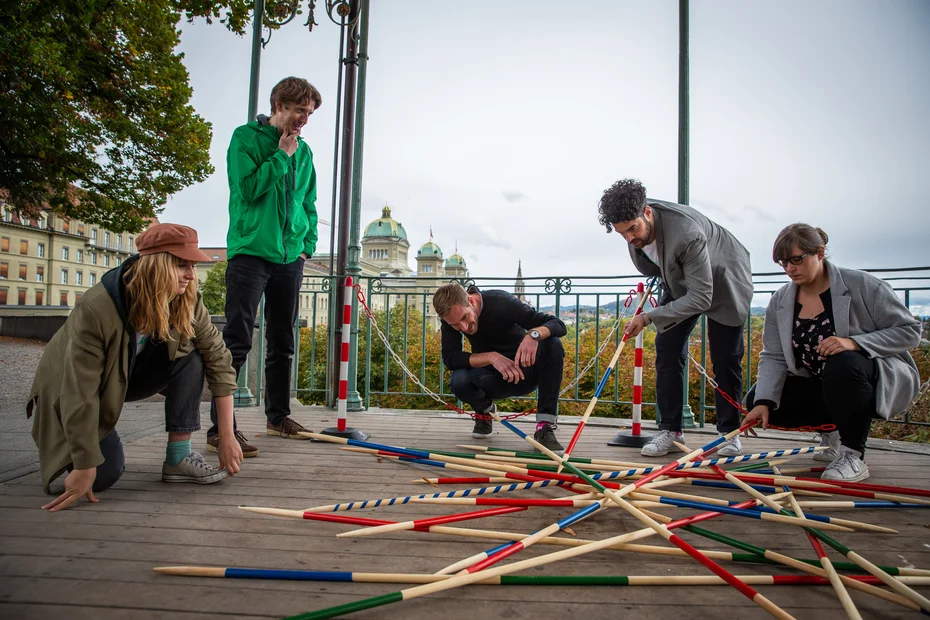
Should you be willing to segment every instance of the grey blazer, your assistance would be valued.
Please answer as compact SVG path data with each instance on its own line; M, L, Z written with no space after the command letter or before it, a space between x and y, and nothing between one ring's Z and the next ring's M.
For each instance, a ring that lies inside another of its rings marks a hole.
M691 207L662 201L648 200L654 216L659 265L654 264L642 250L629 246L630 255L637 269L645 275L661 277L673 301L649 312L649 317L661 333L693 315L704 313L711 319L724 325L737 326L747 322L753 291L749 252L731 233Z
M853 339L868 357L877 360L878 382L876 397L876 412L886 420L905 410L917 393L920 383L919 371L908 350L919 344L921 328L918 320L912 316L887 282L862 271L838 267L825 260L830 284L836 335ZM807 370L796 365L792 346L794 311L798 286L789 282L773 294L766 311L755 398L779 403L787 375L809 377Z

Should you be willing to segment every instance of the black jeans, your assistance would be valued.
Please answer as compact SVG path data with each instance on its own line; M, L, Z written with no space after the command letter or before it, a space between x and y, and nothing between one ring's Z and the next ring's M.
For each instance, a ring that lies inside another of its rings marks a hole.
M200 430L200 405L205 375L204 365L200 353L196 350L171 362L168 358L167 347L164 343L149 345L136 357L127 389L126 402L141 400L159 394L165 395L165 431L170 432L194 432ZM114 428L99 444L105 461L97 467L96 477L92 488L94 492L106 490L118 481L125 469L124 449L118 431Z
M666 331L658 333L655 340L656 356L656 400L661 419L659 426L661 430L681 431L683 406L684 370L688 360L688 342L692 331L701 315L695 315L682 321ZM714 379L722 390L739 403L742 396L742 369L741 364L744 352L743 335L743 325L729 327L707 318L707 328ZM715 390L716 424L718 432L727 433L739 427L739 411ZM665 294L660 305L669 304L673 299Z
M289 264L276 264L254 256L240 255L229 260L226 273L226 325L223 332L224 341L232 356L232 364L237 376L251 349L256 315L261 297L265 295L265 336L267 348L265 360L265 412L269 423L277 425L290 415L290 390L292 361L295 349L295 327L299 302L299 291L303 275L304 259L300 258ZM207 436L218 434L215 402L211 407L211 425Z
M508 383L493 366L455 370L452 374L450 382L452 391L458 399L469 405L477 412L487 412L491 407L494 400L526 395L538 388L537 422L557 423L559 393L563 375L564 350L559 338L549 338L539 343L535 363L532 367L522 368L524 379L517 383Z
M875 388L878 377L877 363L860 352L846 351L826 358L821 377L788 376L782 390L779 407L770 411L769 422L774 425L789 428L834 424L839 432L842 445L864 454L872 418L876 416ZM751 410L755 405L755 385L747 395L747 408Z

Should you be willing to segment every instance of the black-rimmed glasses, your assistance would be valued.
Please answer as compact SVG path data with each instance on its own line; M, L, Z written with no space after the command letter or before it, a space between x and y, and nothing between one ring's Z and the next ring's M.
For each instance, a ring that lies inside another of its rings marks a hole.
M808 252L801 255L789 257L785 259L781 259L774 261L778 264L783 268L787 268L788 264L796 266L800 265L806 257L808 257L811 253Z

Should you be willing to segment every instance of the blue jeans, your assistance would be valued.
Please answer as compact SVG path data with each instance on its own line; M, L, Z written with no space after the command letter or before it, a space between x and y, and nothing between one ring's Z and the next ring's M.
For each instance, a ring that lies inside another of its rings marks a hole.
M559 392L563 374L564 351L559 338L549 338L539 343L535 364L531 367L523 368L524 379L517 383L510 383L504 380L501 374L492 366L455 370L452 374L449 387L458 399L469 405L477 412L482 413L490 410L494 400L526 395L538 388L537 422L548 422L553 424L557 422Z
M195 350L189 354L172 361L168 359L167 346L163 343L148 346L136 357L127 389L126 402L137 401L159 394L165 395L165 431L170 432L194 432L200 430L200 404L205 376L204 364L199 351ZM94 492L106 490L118 481L125 469L124 447L115 427L99 444L105 461L97 467L95 480L92 488Z

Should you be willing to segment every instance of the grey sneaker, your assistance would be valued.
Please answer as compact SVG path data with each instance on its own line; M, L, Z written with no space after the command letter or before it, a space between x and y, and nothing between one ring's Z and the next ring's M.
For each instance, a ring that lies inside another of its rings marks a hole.
M841 445L838 450L838 455L827 467L821 476L821 480L831 480L851 482L855 482L867 479L870 475L867 465L862 461L860 452Z
M557 425L547 423L539 430L534 433L534 439L546 448L559 456L563 455L564 449L557 439L554 432L557 427Z
M817 461L828 462L834 461L838 455L840 446L840 435L838 430L826 433L821 433L820 446L829 446L826 450L819 451L814 454L813 459Z
M190 482L200 484L212 484L220 481L228 476L228 472L223 468L216 468L206 463L202 455L197 452L192 452L177 465L172 467L163 462L162 475L162 481L171 483L184 482Z
M488 439L492 433L493 427L493 423L491 418L487 414L497 412L496 405L493 402L491 407L487 412L481 413L476 412L475 422L472 433L473 438L478 439ZM478 416L484 416L483 418Z
M667 430L660 430L649 442L642 447L640 455L652 457L665 456L669 451L679 452L682 450L673 443L676 441L684 444L684 438L682 432L675 432Z
M721 445L721 446L717 451L718 456L727 457L738 456L742 453L740 437L737 435ZM725 434L718 434L721 437Z

